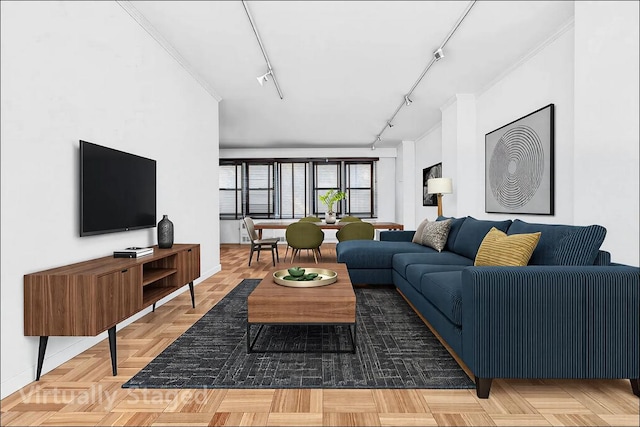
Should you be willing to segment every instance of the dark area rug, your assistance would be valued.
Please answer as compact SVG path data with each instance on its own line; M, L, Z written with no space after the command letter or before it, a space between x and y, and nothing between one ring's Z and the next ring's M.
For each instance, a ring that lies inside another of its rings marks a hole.
M305 353L246 353L246 298L261 280L245 279L188 330L122 387L127 388L426 388L460 389L476 387L434 335L393 288L356 288L357 306L357 349L355 354L323 352L338 348L349 349L351 344L348 326L266 326L255 343L257 349L276 349L305 350ZM254 325L252 336L258 331Z

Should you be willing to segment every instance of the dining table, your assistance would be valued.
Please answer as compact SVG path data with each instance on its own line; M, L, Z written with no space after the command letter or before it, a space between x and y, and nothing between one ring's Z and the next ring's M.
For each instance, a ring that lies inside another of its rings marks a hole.
M258 238L262 239L263 230L269 229L272 230L285 230L292 223L297 221L292 221L263 221L254 223L254 228L258 233ZM393 222L369 220L362 220L365 222L371 223L375 229L390 230L404 230L404 226L401 224ZM351 222L342 222L338 221L335 223L327 223L323 220L320 222L313 222L322 229L338 230Z

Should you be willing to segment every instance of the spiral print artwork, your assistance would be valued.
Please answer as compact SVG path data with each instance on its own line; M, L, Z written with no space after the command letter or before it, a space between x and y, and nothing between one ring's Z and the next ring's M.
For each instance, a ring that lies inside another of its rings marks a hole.
M498 141L490 157L488 179L491 191L497 202L504 207L510 210L515 210L523 207L531 200L540 186L544 171L544 150L539 136L533 129L527 126L521 125L508 130Z

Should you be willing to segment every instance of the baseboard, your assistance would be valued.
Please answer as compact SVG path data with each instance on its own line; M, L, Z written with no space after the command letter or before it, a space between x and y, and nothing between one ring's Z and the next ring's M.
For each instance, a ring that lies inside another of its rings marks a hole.
M94 337L80 337L70 345L52 354L48 354L43 363L42 374L43 375L51 371L107 338L108 334L106 331ZM9 379L3 380L0 384L0 399L2 399L35 381L37 365L35 364ZM150 312L153 308L149 307L144 309L117 325L117 331L136 321ZM217 273L221 271L221 263L202 273L200 277L194 283L195 286ZM184 292L188 291L189 287L185 285L171 294L160 300L156 304L156 308L169 301ZM37 343L38 337L29 337ZM33 347L37 350L37 344ZM53 341L57 337L52 337Z

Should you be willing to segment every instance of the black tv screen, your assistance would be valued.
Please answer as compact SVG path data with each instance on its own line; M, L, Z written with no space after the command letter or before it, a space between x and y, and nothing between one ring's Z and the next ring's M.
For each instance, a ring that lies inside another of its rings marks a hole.
M137 229L156 227L156 161L81 140L80 145L80 236L85 236Z

